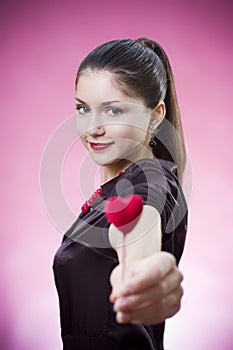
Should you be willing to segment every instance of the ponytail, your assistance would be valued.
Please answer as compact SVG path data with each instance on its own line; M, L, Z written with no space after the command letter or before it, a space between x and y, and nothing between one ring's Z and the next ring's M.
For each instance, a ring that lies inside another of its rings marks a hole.
M178 175L179 179L182 180L182 176L185 168L186 160L186 153L182 126L180 114L172 70L167 56L165 52L161 46L157 43L151 40L144 38L140 38L134 41L140 44L144 47L149 49L153 51L160 59L166 71L167 81L166 95L165 96L164 102L166 106L166 114L164 119L154 133L153 138L156 143L156 145L153 150L154 155L159 158L166 160L173 161L177 165ZM171 127L169 123L175 128L175 130Z

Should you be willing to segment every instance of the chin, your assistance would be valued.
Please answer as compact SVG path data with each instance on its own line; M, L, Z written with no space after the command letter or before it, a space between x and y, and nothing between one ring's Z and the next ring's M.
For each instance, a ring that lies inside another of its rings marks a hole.
M105 159L101 159L101 157L96 157L91 154L92 159L97 165L102 166L109 166L114 165L122 161L125 162L127 159L119 157L115 158L106 159L105 157Z
M93 157L91 154L92 159L97 165L101 166L105 166L113 164L117 162L119 160L115 159L108 159L110 160L105 159L101 159L97 157Z

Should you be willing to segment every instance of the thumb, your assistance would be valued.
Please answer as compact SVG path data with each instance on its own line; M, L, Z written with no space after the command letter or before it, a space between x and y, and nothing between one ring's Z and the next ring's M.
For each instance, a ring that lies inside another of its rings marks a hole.
M138 272L137 266L138 262L139 261L128 261L126 260L123 266L122 262L114 268L110 276L110 281L112 288L112 292L110 296L110 301L114 303L116 299L123 294L130 294L130 290L127 290L127 285L128 280L130 280L134 278L134 277ZM125 270L123 275L123 269Z
M116 298L120 295L120 291L122 286L122 265L120 264L113 269L111 274L110 277L110 281L112 288L112 292L110 296L110 300L111 302L115 302Z

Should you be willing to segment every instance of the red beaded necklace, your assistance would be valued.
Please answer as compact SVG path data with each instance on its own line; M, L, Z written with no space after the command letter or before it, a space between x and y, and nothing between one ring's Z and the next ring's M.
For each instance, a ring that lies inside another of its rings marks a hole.
M81 210L84 214L86 212L91 208L92 208L93 205L96 201L102 194L103 193L103 189L101 187L97 189L85 203L81 206ZM121 172L119 172L118 176L124 173L122 170Z
M92 195L81 207L81 211L85 213L85 212L89 210L97 199L102 195L103 191L103 189L102 188L98 188Z

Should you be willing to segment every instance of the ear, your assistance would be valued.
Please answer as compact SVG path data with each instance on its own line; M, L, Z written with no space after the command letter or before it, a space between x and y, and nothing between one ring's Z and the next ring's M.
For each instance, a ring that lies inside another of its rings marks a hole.
M153 113L151 117L150 128L154 130L162 121L164 118L166 114L166 106L164 102L165 101L160 101L162 102L159 102L155 108L154 107Z

